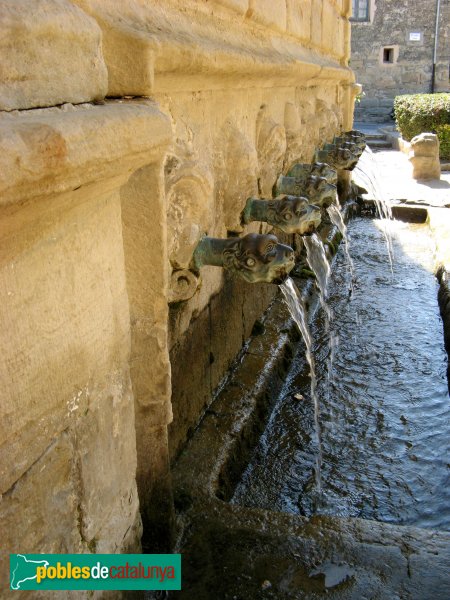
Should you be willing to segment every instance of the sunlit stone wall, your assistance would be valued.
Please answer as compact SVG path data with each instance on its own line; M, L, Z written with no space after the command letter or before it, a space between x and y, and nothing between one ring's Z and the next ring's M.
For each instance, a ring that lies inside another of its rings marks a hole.
M169 465L197 423L214 390L276 290L269 284L248 285L224 276L220 269L205 266L199 278L189 270L192 252L203 235L226 237L229 232L268 231L266 225L241 226L240 214L250 194L268 198L277 175L298 160L311 161L315 148L351 126L355 88L349 67L349 2L345 0L170 0L155 2L148 0L41 0L38 11L31 0L8 0L0 4L1 51L0 112L1 331L3 348L0 440L2 552L119 552L139 549L143 520L145 545L154 549L166 546L172 506Z

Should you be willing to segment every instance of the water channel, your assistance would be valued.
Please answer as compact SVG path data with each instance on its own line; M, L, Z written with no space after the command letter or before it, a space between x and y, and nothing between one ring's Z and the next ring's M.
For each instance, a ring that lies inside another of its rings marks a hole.
M310 516L316 512L450 530L450 410L446 373L447 361L437 299L437 284L434 274L434 245L426 225L414 225L396 221L390 223L395 257L392 275L385 239L385 223L358 217L350 222L348 228L355 274L351 296L341 293L345 287L347 258L342 244L335 261L329 287L328 301L333 314L331 332L327 333L323 311L319 313L312 326L318 395L320 399L321 465L322 499L317 504L317 443L309 371L302 343L264 433L234 494L233 503ZM332 378L328 372L330 334L339 337L339 344L334 350Z

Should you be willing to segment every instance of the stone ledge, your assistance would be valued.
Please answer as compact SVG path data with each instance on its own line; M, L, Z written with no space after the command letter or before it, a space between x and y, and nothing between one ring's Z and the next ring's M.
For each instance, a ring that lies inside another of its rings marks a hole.
M233 19L222 19L194 8L188 4L181 9L169 3L159 6L151 4L143 6L134 2L118 7L117 3L103 0L76 0L77 4L97 20L103 32L103 50L109 73L109 96L134 95L150 95L157 92L248 87L271 87L282 84L304 85L313 80L355 81L352 71L340 64L345 52L332 56L328 50L317 47L308 39L304 47L294 36L280 35L277 31L251 22L239 16Z
M172 134L169 119L150 101L137 102L112 102L103 106L83 105L79 106L65 105L61 108L42 109L24 112L5 113L0 116L0 206L5 206L16 201L34 197L66 192L86 184L108 178L121 178L123 183L134 170L152 162L164 153Z

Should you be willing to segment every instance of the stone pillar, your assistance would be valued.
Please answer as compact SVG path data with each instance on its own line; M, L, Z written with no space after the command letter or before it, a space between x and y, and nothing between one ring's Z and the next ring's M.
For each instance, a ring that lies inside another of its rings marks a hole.
M130 372L131 343L129 306L122 233L121 190L132 173L155 160L159 151L166 146L171 134L167 119L153 107L111 102L104 106L71 106L0 115L0 334L3 353L1 364L0 475L2 538L1 553L138 552L142 530L136 481L137 466L135 412L133 393L133 364ZM7 560L1 562L1 580L7 581ZM165 441L158 429L155 434L164 451ZM163 346L165 337L161 333L154 342ZM150 455L151 463L167 464ZM166 361L166 382L170 372ZM54 597L66 598L66 591Z
M163 148L156 161L136 172L121 190L124 244L127 284L130 306L131 338L131 375L135 401L137 457L138 457L137 479L144 529L144 545L151 551L170 551L170 526L172 515L172 496L170 480L167 434L167 427L172 419L171 402L171 380L167 338L168 334L168 275L167 230L163 172L162 165Z
M410 146L409 159L413 167L413 178L426 180L431 179L440 179L441 172L440 168L439 151L439 140L436 134L429 133L422 133L411 140Z

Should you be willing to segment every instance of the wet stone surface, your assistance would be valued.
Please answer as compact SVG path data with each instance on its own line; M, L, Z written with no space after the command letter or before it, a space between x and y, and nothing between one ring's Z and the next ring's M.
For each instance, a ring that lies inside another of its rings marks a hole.
M339 253L332 280L329 304L334 313L331 329L339 337L329 389L327 383L328 340L319 318L314 328L323 457L322 480L324 493L320 502L315 493L313 469L315 453L312 410L307 374L302 353L296 358L269 424L234 496L232 502L309 516L317 513L359 517L423 527L450 529L449 450L450 428L450 410L446 375L447 361L437 298L438 284L434 274L434 246L426 225L413 225L397 222L391 224L394 242L394 271L391 275L382 232L377 221L358 219L350 223L351 254L355 264L356 282L351 300L341 293L346 281L344 252Z
M310 476L314 451L314 443L308 441L312 424L308 374L301 369L302 358L292 353L297 339L283 303L275 301L220 394L212 404L195 434L181 454L173 470L173 483L177 516L178 540L175 550L182 553L183 591L170 593L169 598L185 600L312 600L316 598L363 600L447 600L450 587L450 532L380 522L364 518L314 514L313 480ZM391 414L386 401L383 417L376 411L369 412L365 428L354 420L368 403L354 398L345 414L347 426L337 438L334 470L342 460L345 476L350 470L351 452L347 458L345 447L356 442L352 436L365 432L366 445L375 444L381 456L393 458L396 448L401 448L400 457L409 466L406 474L386 460L392 481L400 480L432 460L430 453L441 461L445 451L442 443L435 453L429 437L438 433L446 421L438 412L414 420L414 412L439 406L439 402L427 402L438 389L446 401L445 360L437 370L439 376L409 411L402 410L390 429ZM281 482L287 473L297 476L293 515L279 510L288 495L282 494L266 500L268 510L229 502L246 466L255 462L264 440L280 413L280 400L287 397L295 401L296 411L289 424L302 430L304 449L296 449L304 464L292 462L292 455L283 456L282 439L277 449L282 461L271 471L259 471L260 490ZM396 302L391 295L387 313L391 315L389 327L395 322L392 309L396 304L409 318L407 331L399 344L407 349L408 338L424 328L432 328L436 314L423 325L415 315L418 306L411 303L411 287L417 286L435 299L436 283L425 264L423 271L428 278L416 280L413 274L409 285L397 287L404 296ZM367 305L388 283L391 274L377 275L376 263L387 254L385 246L378 252L366 251L370 291L358 319L342 306L338 313L356 325L369 316L380 320L383 312ZM442 328L438 337L419 354L405 383L418 372L432 370L430 356L443 347ZM335 364L362 364L363 354L353 348L336 357ZM303 476L310 483L302 497L311 516L301 516L298 485ZM397 366L395 362L385 364L390 377L378 382L377 390L386 392ZM359 338L375 347L367 355L370 360L385 351L385 340L378 349L369 335ZM420 433L416 447L411 450L398 432ZM334 505L352 515L351 494ZM337 264L336 287L348 283L342 264ZM362 229L361 238L380 237L376 229ZM360 456L353 479L362 478L364 462ZM365 382L357 387L359 399L368 387ZM328 464L325 468L325 489L330 477ZM392 431L398 433L398 441L389 442ZM331 458L327 442L324 463ZM355 299L362 290L358 282L355 287ZM421 237L411 230L416 246ZM396 261L404 262L401 253L397 250ZM395 284L401 283L394 266ZM324 357L319 353L318 363L327 356L324 343ZM331 423L329 416L324 415L322 423ZM356 244L357 231L353 231L352 240ZM446 516L440 508L437 517ZM436 495L444 491L437 485ZM308 294L307 305L314 303ZM146 599L161 597L147 594ZM421 504L410 502L413 509ZM418 459L410 459L408 452Z

